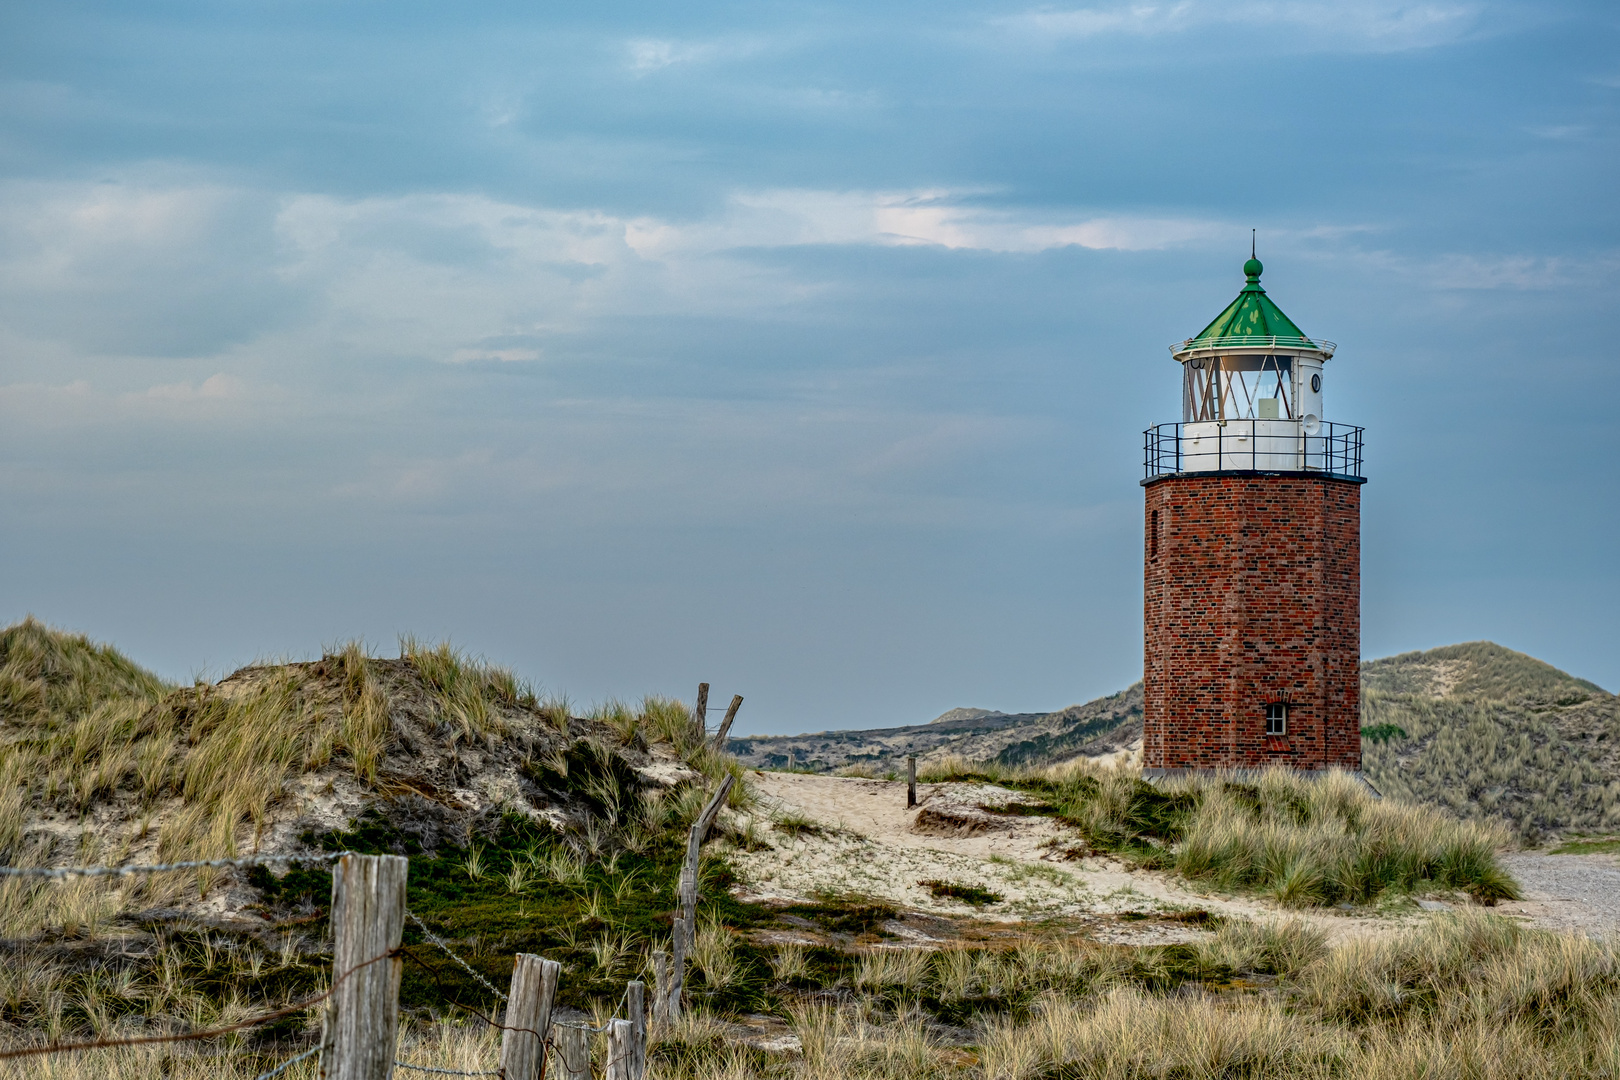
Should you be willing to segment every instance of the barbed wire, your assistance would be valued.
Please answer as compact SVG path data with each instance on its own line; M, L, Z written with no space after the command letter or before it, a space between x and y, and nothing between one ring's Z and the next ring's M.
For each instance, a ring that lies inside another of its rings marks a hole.
M272 1069L257 1076L253 1080L270 1080L297 1063L317 1054L321 1051L321 1047L318 1043L316 1046L286 1061Z
M186 861L164 864L120 866L88 866L57 868L35 868L0 866L0 877L34 877L60 879L77 876L125 876L140 873L157 873L183 870L236 868L283 863L324 863L333 861L351 853L345 852L305 855L259 855L225 859Z
M476 980L503 1002L509 1002L509 997L494 986L451 949L445 941L434 934L416 914L407 908L405 913L420 929L428 941L440 949Z
M504 1076L504 1070L482 1071L469 1071L448 1069L416 1065L396 1060L393 1063L396 1068L402 1068L417 1071L443 1075L466 1076Z

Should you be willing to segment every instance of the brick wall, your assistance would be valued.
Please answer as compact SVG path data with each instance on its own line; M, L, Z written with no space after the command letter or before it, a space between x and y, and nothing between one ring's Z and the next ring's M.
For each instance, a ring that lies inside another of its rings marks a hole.
M1301 769L1360 768L1359 637L1359 483L1315 477L1249 475L1171 476L1146 486L1144 768L1262 767L1279 763ZM1265 704L1288 702L1287 735L1266 736Z

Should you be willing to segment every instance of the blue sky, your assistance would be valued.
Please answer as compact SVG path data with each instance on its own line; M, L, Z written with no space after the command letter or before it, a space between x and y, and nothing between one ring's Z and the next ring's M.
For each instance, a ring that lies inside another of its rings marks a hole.
M168 676L189 677L360 636L387 652L401 633L448 638L579 702L713 686L748 697L738 728L756 733L917 722L957 705L1034 711L1119 689L1140 676L1141 429L1179 413L1179 376L1165 346L1198 330L1234 296L1255 227L1271 296L1306 331L1341 343L1327 374L1326 418L1366 425L1362 640L1368 657L1487 637L1620 689L1620 492L1613 339L1620 271L1620 11L1603 3L1202 2L1073 5L990 4L29 4L0 11L0 619L36 616L111 641Z

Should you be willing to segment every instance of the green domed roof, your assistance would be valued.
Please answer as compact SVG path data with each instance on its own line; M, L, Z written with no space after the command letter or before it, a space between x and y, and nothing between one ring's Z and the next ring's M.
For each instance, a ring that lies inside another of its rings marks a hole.
M1192 349L1226 346L1281 346L1333 352L1333 343L1311 339L1271 301L1259 283L1263 267L1259 259L1251 257L1243 266L1247 281L1235 300L1196 336L1171 348L1176 354Z

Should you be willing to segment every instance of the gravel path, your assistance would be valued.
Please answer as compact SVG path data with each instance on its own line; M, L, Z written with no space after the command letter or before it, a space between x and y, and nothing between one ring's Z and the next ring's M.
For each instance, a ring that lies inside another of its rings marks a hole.
M1592 933L1620 933L1620 861L1606 855L1551 855L1536 853L1519 853L1502 856L1502 863L1521 885L1527 899L1500 905L1501 911L1524 915L1536 924L1556 929L1569 929Z

